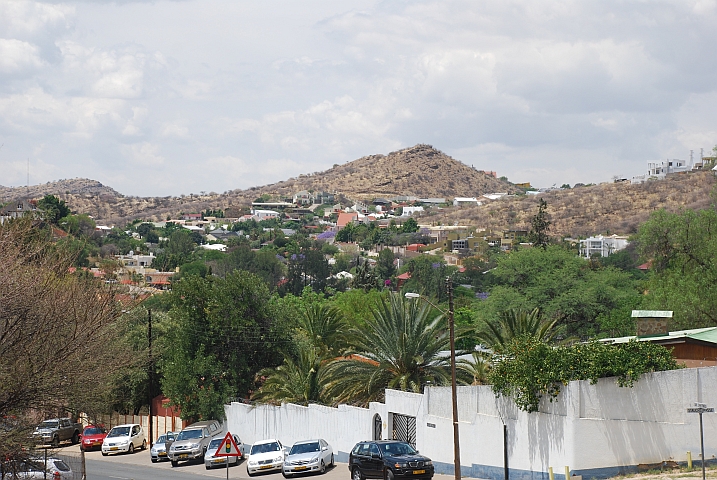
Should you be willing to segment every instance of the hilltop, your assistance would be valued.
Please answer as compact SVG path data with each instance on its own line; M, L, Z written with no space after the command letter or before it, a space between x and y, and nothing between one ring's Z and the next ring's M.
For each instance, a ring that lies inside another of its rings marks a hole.
M116 197L122 196L121 194L97 181L83 178L59 180L38 185L32 185L28 187L5 187L0 184L0 199L13 198L38 198L50 194L57 195L61 194L72 195L102 195Z

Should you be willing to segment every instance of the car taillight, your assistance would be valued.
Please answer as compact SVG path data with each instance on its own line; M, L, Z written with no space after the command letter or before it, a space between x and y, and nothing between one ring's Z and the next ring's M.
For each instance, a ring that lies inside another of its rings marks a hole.
M55 471L53 475L53 480L61 480L61 476L59 471Z

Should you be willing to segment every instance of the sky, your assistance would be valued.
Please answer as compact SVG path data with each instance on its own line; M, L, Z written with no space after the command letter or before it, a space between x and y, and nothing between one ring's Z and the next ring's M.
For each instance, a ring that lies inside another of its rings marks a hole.
M609 0L591 1L449 0L431 1L307 0L67 1L0 0L0 186L25 186L29 167L30 184L77 177L96 179L126 195L157 196L224 191L268 184L373 154L384 154L421 143L429 144L468 165L540 187L578 183L596 183L646 173L647 162L709 153L717 142L717 0L641 1Z

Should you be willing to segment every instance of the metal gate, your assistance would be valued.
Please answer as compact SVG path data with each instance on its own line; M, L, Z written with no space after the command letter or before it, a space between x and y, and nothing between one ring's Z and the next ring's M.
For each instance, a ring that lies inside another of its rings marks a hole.
M402 415L393 413L393 439L405 441L410 444L415 448L416 444L416 418L411 416Z
M375 414L374 418L373 433L373 440L381 440L382 438L382 420L379 414Z

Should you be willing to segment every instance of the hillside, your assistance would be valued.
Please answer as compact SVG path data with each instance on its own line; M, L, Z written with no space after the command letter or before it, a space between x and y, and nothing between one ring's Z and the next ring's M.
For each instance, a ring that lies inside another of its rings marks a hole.
M628 183L609 183L593 186L553 191L534 196L507 197L478 206L447 209L424 216L419 222L474 225L493 230L508 228L529 230L531 218L537 213L539 197L545 199L552 222L550 234L557 236L589 236L595 234L630 234L636 232L639 225L647 220L652 211L663 208L674 213L684 209L706 209L713 201L710 195L717 183L715 177L710 171L670 176L664 180L632 185Z
M97 181L83 178L76 178L74 179L65 179L38 185L32 185L28 187L5 187L0 184L0 199L30 198L39 198L48 194L89 195L98 195L121 196L118 192L111 188L104 185Z
M289 179L285 181L251 190L283 197L291 196L295 192L303 190L327 191L345 196L352 199L371 200L377 197L389 197L399 195L411 195L423 198L430 197L477 197L487 193L516 191L515 187L507 182L478 171L428 145L419 144L413 147L382 155L369 155L325 171Z

